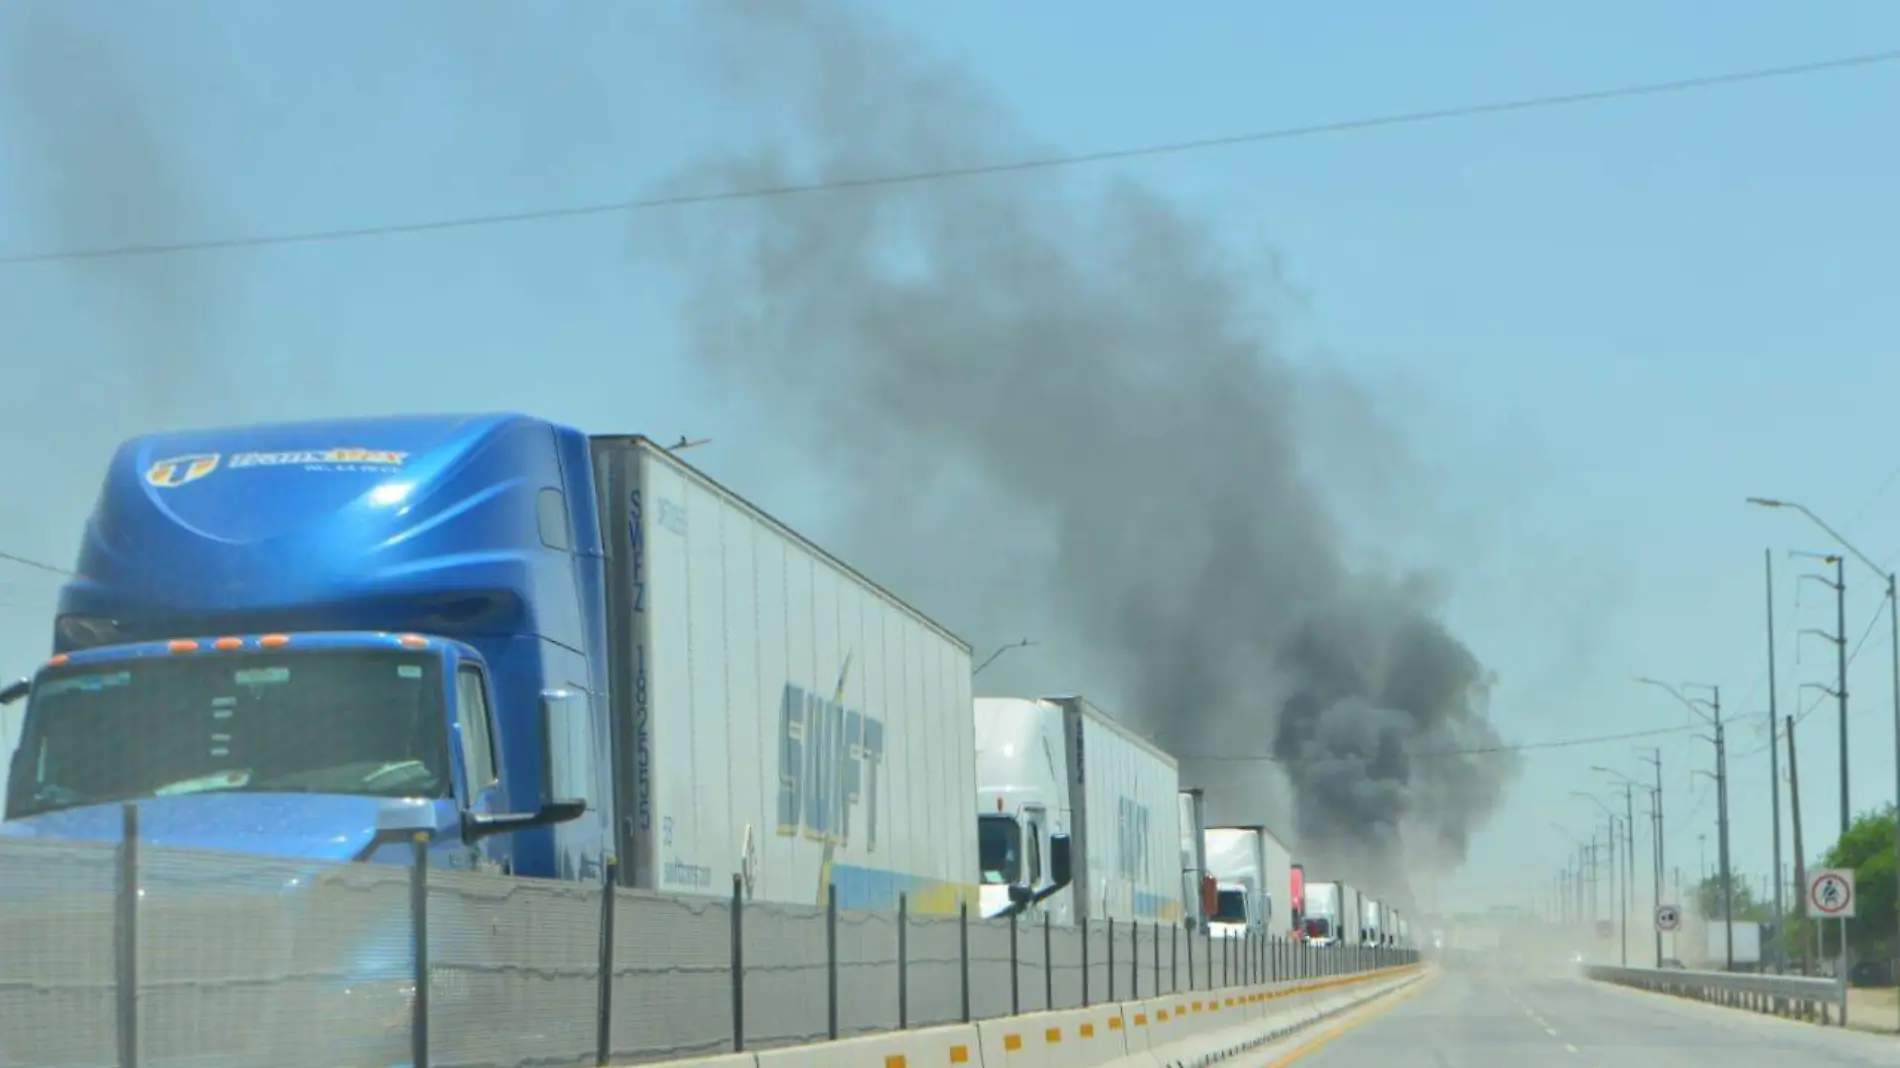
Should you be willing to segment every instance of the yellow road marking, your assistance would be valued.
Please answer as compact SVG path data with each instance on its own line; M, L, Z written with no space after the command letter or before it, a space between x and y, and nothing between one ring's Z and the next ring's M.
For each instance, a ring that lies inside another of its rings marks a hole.
M1319 1035L1268 1064L1263 1068L1284 1068L1323 1048L1332 1042L1359 1028L1384 1016L1418 995L1437 976L1429 972L1425 977L1405 988L1389 999L1373 1002L1347 1021Z

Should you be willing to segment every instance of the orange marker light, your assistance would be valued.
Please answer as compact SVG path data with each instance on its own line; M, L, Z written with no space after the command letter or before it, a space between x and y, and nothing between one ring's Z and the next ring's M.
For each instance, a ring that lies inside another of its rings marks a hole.
M397 639L400 644L408 648L421 648L427 646L427 639L421 636L412 634L406 634L401 636Z
M49 666L57 667L62 666L69 662L69 655L63 653L52 656L48 662Z
M198 648L198 643L190 640L173 640L167 643L168 650L173 653L183 653L196 651Z
M287 635L279 634L270 634L260 637L259 645L265 648L279 648L289 644L290 639Z
M214 643L214 647L219 650L234 650L242 648L243 643L241 639L236 637L224 637L219 639Z

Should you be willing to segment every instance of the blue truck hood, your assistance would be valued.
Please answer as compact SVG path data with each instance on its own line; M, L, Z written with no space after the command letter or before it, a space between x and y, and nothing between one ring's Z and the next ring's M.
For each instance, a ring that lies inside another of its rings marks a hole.
M145 799L139 802L139 836L141 845L342 862L351 860L373 841L381 799L361 796L315 794L212 793ZM67 809L0 823L0 834L13 837L100 842L119 842L123 817L117 804Z

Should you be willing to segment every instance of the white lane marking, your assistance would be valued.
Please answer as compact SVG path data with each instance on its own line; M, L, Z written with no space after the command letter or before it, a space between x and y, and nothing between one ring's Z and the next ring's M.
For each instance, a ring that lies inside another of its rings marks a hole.
M1544 1029L1547 1035L1554 1038L1557 1037L1557 1033L1555 1029L1545 1026Z
M1565 1049L1570 1053L1574 1055L1580 1055L1580 1051L1574 1044L1565 1044Z

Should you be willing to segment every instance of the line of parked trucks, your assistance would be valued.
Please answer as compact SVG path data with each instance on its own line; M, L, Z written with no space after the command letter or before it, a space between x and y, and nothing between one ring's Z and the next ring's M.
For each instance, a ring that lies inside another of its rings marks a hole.
M1176 760L1081 696L973 698L970 646L855 570L644 436L594 435L529 416L503 413L355 418L157 433L124 442L111 461L52 627L52 659L0 695L26 709L8 771L1 836L115 842L126 802L138 804L140 837L154 844L335 862L406 863L414 836L426 835L431 864L683 893L814 904L835 892L840 907L952 912L965 903L985 916L1171 923L1332 943L1410 944L1407 917L1340 881L1310 881L1262 812L1260 825L1205 827L1202 794L1181 782Z

